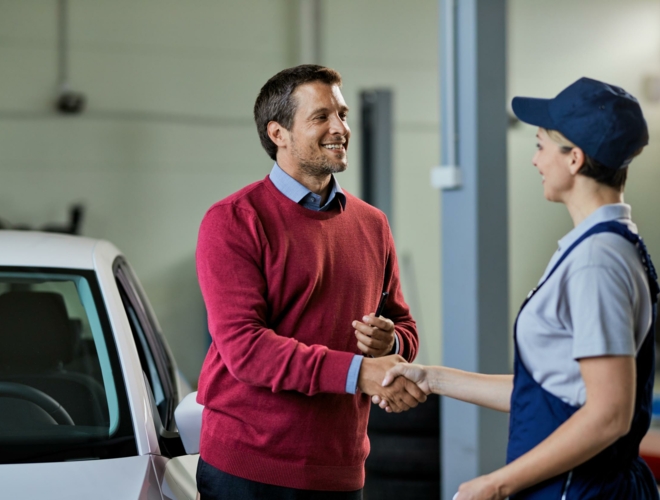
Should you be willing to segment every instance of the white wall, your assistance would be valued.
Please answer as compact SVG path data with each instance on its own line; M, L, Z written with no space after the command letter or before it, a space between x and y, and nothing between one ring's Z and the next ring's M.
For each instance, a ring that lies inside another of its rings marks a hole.
M555 0L548 2L538 0L509 0L509 101L514 96L552 97L579 77L586 76L623 87L639 99L649 126L650 144L631 166L624 200L633 206L633 217L653 256L660 256L660 227L657 222L660 211L660 170L657 165L660 152L660 103L649 101L644 92L644 78L649 75L660 75L660 2L655 0ZM572 223L564 206L544 201L540 176L531 163L536 144L534 127L521 124L509 132L509 163L510 275L511 279L510 298L511 322L515 319L518 307L530 289L535 286L552 254L557 248L557 240L572 228Z
M441 358L440 313L440 200L438 192L430 187L430 168L439 163L439 141L438 5L436 0L419 0L403 2L395 0L325 0L324 7L322 62L339 70L344 78L343 93L354 114L350 120L353 136L349 158L351 167L339 180L355 193L359 193L359 94L363 89L385 87L394 90L394 232L405 295L419 327L421 339L418 361L424 363L439 363Z
M258 90L272 74L296 63L294 0L198 0L189 3L172 0L70 0L70 72L72 89L84 92L89 100L88 112L78 117L58 117L50 111L56 88L56 0L0 0L0 219L37 226L57 220L64 221L69 203L82 200L88 208L83 233L111 240L123 250L139 274L182 369L194 384L206 347L204 310L195 277L194 252L198 225L206 209L217 200L268 174L272 162L261 149L250 113ZM421 362L439 362L439 195L428 186L428 170L439 158L437 80L437 4L435 0L325 0L324 7L322 63L336 68L345 76L344 94L353 111L349 122L354 132L348 171L340 177L341 185L359 195L359 92L364 88L387 87L395 89L395 229L406 291L422 329Z

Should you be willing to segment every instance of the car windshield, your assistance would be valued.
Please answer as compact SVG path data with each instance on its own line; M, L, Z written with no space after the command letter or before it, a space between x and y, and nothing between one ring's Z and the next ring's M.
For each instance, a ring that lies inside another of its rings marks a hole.
M131 419L116 349L98 284L93 271L56 269L18 268L0 267L0 450L0 463L43 462L124 457L137 454Z

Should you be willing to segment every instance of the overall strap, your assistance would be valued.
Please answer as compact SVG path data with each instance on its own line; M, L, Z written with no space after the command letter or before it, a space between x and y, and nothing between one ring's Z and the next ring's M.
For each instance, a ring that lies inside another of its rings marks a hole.
M652 324L635 358L637 379L635 390L635 409L630 432L575 469L515 494L510 498L542 500L565 498L600 498L604 499L645 498L658 500L657 489L651 473L638 456L639 444L650 425L655 362L654 335L658 291L657 275L642 239L631 231L626 225L616 221L608 221L594 225L565 250L540 284L531 292L523 303L521 310L539 288L544 285L571 252L588 237L598 233L609 232L619 234L635 246L648 279L652 304ZM507 463L512 462L536 446L549 436L578 410L545 390L533 378L521 361L516 340L515 345L514 385L512 393ZM645 489L652 493L639 495L636 491ZM517 335L517 320L514 326L514 340ZM606 483L608 491L600 490ZM622 470L628 475L623 479Z
M658 300L658 293L660 293L660 288L657 281L658 277L645 245L641 237L631 231L622 223L615 221L607 221L595 225L583 234L564 252L548 274L542 283L537 286L532 292L536 291L541 286L545 283L574 248L578 246L582 241L591 236L598 233L609 232L617 233L635 245L641 258L643 266L648 278L651 294L652 303L656 304Z

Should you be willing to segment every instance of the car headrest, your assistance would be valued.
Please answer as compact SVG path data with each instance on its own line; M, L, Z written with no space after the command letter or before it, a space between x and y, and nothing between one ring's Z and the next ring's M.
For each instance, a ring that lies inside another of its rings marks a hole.
M71 361L75 340L64 301L60 294L51 292L13 291L0 295L0 372L37 372L54 369Z

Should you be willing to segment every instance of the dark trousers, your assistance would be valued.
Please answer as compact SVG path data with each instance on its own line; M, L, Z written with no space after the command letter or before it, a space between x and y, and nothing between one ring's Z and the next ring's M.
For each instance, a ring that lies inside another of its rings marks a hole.
M272 485L257 482L237 477L224 472L205 462L200 458L198 463L197 474L197 485L201 500L362 500L362 490L347 492L303 490Z

